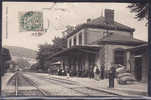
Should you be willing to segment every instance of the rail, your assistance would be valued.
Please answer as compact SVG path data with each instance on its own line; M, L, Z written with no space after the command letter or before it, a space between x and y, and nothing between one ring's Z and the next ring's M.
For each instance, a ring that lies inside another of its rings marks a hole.
M19 94L19 86L20 88L19 82L19 80L20 82L19 77L23 77L21 78L26 81L26 83L27 81L29 85L33 87L38 91L44 96L48 96L47 92L44 90L40 88L39 87L36 83L37 82L33 82L35 81L29 79L22 74L23 73L17 72L16 71L15 84L15 95L18 96Z

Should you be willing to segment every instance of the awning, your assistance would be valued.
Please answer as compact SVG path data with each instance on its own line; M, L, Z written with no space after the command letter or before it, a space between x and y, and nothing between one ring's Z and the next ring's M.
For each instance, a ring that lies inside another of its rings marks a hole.
M147 49L148 45L147 43L145 44L144 44L130 48L129 48L125 50L132 51L133 51L141 49Z
M99 50L101 47L102 46L73 46L73 47L65 49L61 51L56 53L49 58L50 59L54 58L52 57L56 57L65 56L69 54L69 53L72 54L79 52L83 53L92 54L96 55Z

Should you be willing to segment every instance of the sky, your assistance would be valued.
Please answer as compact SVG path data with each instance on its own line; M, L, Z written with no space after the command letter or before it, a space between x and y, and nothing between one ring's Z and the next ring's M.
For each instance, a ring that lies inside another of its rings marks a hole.
M135 38L142 40L147 41L148 35L147 37L148 27L144 25L147 21L146 20L138 21L138 20L133 17L135 17L135 13L131 13L129 8L126 7L130 4L124 3L88 3L90 2L84 3L77 3L79 2L73 3L56 3L56 4L52 2L35 2L31 3L27 2L3 2L3 14L2 19L3 17L2 30L2 38L3 36L2 43L4 45L13 46L17 46L31 49L36 50L38 50L40 44L51 43L55 36L57 36L61 37L64 30L67 25L75 25L83 23L89 18L93 19L104 15L103 13L104 9L108 8L109 9L113 9L115 18L114 20L120 23L128 26L135 29L134 35L134 39ZM26 12L29 11L39 11L43 12L44 26L44 28L47 28L48 30L47 32L43 32L43 35L39 37L35 37L31 35L34 32L20 32L19 29L19 13L22 12ZM49 24L48 26L48 22L49 20ZM8 35L5 34L7 33Z

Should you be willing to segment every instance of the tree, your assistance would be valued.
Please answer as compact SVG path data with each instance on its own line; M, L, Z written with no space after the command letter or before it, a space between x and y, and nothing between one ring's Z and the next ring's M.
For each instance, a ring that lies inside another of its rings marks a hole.
M36 71L34 72L38 71L38 70L40 66L40 64L38 63L36 63L32 65L31 66L30 70L32 71Z
M66 29L63 33L64 36L66 36L70 34L71 32L72 34L72 31L76 28L74 26L68 25L67 24Z
M136 16L135 18L139 20L139 21L145 18L147 19L148 18L149 4L150 3L145 2L142 2L138 3L130 3L132 4L128 5L128 8L130 8L132 13L136 13L135 17Z
M54 47L58 48L58 51L65 49L67 47L66 43L67 44L65 39L64 38L56 37L55 37L53 41L52 39L53 45ZM56 52L57 52L57 51L56 50Z
M7 61L10 61L11 59L10 53L8 49L4 48L3 47L1 52L2 54L2 74L3 76L5 72L6 72L9 67L9 64L8 66Z
M19 59L15 59L17 60L15 61L18 66L22 69L25 69L30 67L31 65L30 64L26 59L18 58Z
M2 54L3 60L4 62L10 60L11 60L11 58L9 50L5 48L2 48Z
M50 60L49 58L54 54L66 48L67 47L66 44L67 44L65 39L64 38L56 37L55 37L53 41L52 39L53 44L47 44L41 45L39 46L39 50L37 54L37 58L38 62L40 65L40 69L43 69L41 70L46 71L51 63L55 60L57 59L55 58Z
M37 54L37 58L38 62L40 65L40 69L45 70L47 69L47 66L45 66L45 61L47 60L48 56L52 54L52 45L48 44L43 44L45 45L40 45L39 48L39 50Z

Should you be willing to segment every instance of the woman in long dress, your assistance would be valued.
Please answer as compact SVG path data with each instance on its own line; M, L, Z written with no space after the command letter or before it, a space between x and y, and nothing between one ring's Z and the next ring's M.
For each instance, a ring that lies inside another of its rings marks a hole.
M97 65L95 65L94 68L93 73L94 71L94 79L99 81L100 79L100 71Z

